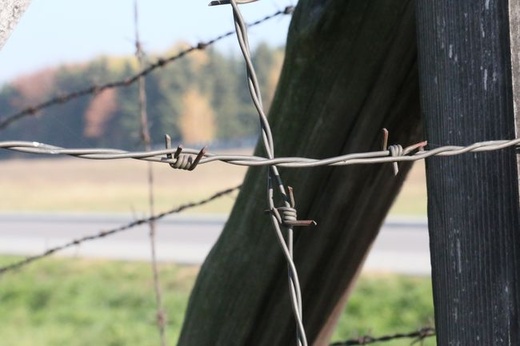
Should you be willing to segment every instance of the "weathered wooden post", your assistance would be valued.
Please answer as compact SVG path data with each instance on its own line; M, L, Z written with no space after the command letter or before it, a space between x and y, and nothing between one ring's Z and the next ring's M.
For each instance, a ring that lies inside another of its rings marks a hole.
M269 117L272 127L277 156L294 156L324 158L346 153L381 149L381 128L389 128L393 143L411 144L421 141L415 31L414 1L410 0L300 0L294 12L289 34L284 65ZM251 168L246 176L243 187L222 234L203 265L191 296L178 345L295 345L295 325L288 295L287 269L269 220L264 213L266 206L265 169ZM319 224L311 229L300 229L295 238L295 259L303 294L303 319L309 345L328 345L330 336L366 255L411 164L400 164L400 174L394 178L391 164L336 168L326 167L314 169L285 169L281 171L284 181L294 188L299 219L314 219ZM265 155L260 146L256 154Z
M427 160L428 207L435 311L439 345L520 345L520 216L517 159L514 148L486 153L473 153L451 158L432 158ZM507 0L418 0L416 6L422 111L425 119L427 136L430 147L442 145L466 145L477 141L512 138L516 136L514 111L509 9ZM511 7L518 7L512 0Z

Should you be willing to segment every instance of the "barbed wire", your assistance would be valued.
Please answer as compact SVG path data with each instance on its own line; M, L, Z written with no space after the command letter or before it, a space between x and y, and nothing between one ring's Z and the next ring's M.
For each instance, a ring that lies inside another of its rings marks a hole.
M98 85L91 85L83 89L61 95L56 96L36 105L28 107L10 115L3 117L0 121L0 130L4 129L14 122L28 116L34 116L39 111L52 106L65 103L80 97L92 94L97 94L105 90L109 89L129 86L136 82L141 78L149 74L155 70L179 59L195 51L204 50L208 47L225 38L233 35L236 31L232 30L222 34L206 42L200 42L171 56L164 58L159 58L148 66L137 73L121 80ZM276 17L283 15L292 15L295 6L288 6L283 9L275 12L251 23L246 25L250 27L256 26Z
M429 327L424 327L419 330L407 333L399 333L377 337L368 336L368 335L357 338L350 339L345 341L335 342L328 346L345 346L362 345L366 345L375 343L380 342L386 342L401 339L414 339L411 344L412 345L421 342L427 338L435 336L436 334L435 328Z
M267 175L267 198L273 226L279 243L287 263L289 282L289 290L296 327L297 346L308 346L303 320L302 296L296 266L293 260L293 227L309 225L314 221L298 221L292 188L288 187L287 192L277 168L276 164L270 164ZM263 107L260 85L258 81L251 57L246 24L241 13L236 0L213 2L209 6L227 3L231 4L237 38L246 66L247 82L253 104L257 112L260 124L262 140L269 159L274 159L275 155L273 138L270 126ZM187 169L192 170L200 163L205 153L205 149L202 149L192 163L186 165ZM275 207L274 196L275 191L274 184L285 206ZM282 232L282 226L286 231L286 238ZM179 158L180 153L176 151L176 157ZM240 1L245 4L250 1Z
M468 153L475 153L493 151L520 146L520 137L509 140L495 140L476 142L466 146L448 145L426 150L426 142L417 143L404 148L400 145L393 145L387 150L353 153L322 159L299 157L285 157L267 158L258 156L218 154L199 150L179 147L175 149L170 148L166 149L147 151L127 151L118 149L100 148L85 148L69 149L38 142L22 141L0 141L0 149L24 153L58 156L70 156L84 159L103 160L131 159L170 164L173 168L194 170L194 164L201 165L216 161L239 166L274 166L292 168L307 168L325 166L340 166L360 164L388 163L420 160L435 156L453 156Z
M260 90L251 58L247 34L247 26L241 15L235 0L229 0L233 10L235 29L207 42L202 42L165 59L160 59L134 75L119 81L90 86L84 89L56 97L32 107L27 108L0 120L0 130L19 119L34 114L42 109L86 95L99 93L107 89L129 86L151 72L196 50L202 50L214 43L236 32L247 68L248 83L253 103L258 113L261 127L261 135L268 157L237 155L222 155L210 153L205 150L185 149L180 146L172 150L167 143L166 149L136 152L114 149L93 148L69 149L42 143L22 141L8 141L0 142L0 149L36 154L55 155L64 155L87 159L99 160L132 159L170 164L173 168L189 170L195 169L197 165L218 161L239 166L265 166L269 167L267 190L268 200L273 225L286 260L288 268L291 303L295 317L298 345L303 346L307 345L302 313L302 296L296 268L293 259L293 226L310 225L313 221L297 220L293 193L290 187L285 188L277 167L304 168L327 166L341 166L357 164L392 163L419 160L435 156L450 156L473 152L481 152L499 150L520 145L520 138L509 140L499 140L478 142L465 146L449 145L426 150L427 142L421 142L404 148L400 145L394 145L379 151L346 154L324 159L297 157L276 157L271 129L263 108ZM217 193L202 201L185 205L147 218L136 220L120 227L80 238L50 249L38 255L32 256L0 268L0 275L15 270L60 251L93 240L103 238L193 207L204 204L234 191L240 187L235 187ZM332 343L331 346L362 345L405 338L413 338L415 343L435 335L434 328L423 328L417 331L377 337L368 336ZM256 25L280 15L292 13L294 7L290 6L284 9L250 24ZM285 205L277 208L274 203L275 184ZM282 227L287 231L287 237L283 238Z
M235 31L228 32L206 42L201 42L167 58L161 58L135 74L122 80L89 87L56 97L8 116L0 120L0 129L4 129L14 122L27 116L34 115L40 110L84 96L99 93L107 89L125 87L137 82L150 73L197 50L202 50L222 39L236 33L247 68L248 85L253 103L258 113L261 127L261 135L268 158L254 156L236 155L221 155L209 153L204 150L185 149L180 146L172 150L167 143L165 150L135 152L113 149L67 149L39 142L10 141L0 142L0 149L36 154L59 155L67 155L85 159L106 160L130 158L144 161L168 163L174 168L192 170L198 165L216 161L243 166L265 166L269 167L267 189L268 201L273 225L287 263L291 301L296 325L298 346L308 346L303 321L302 295L296 267L293 260L293 226L309 226L315 222L308 220L297 220L293 191L290 187L285 187L278 171L278 167L294 167L294 168L392 162L419 160L434 155L442 156L455 155L470 151L489 151L519 145L520 139L509 141L492 141L477 143L467 147L451 146L425 151L425 141L404 148L398 144L380 151L350 154L324 159L316 159L297 157L275 157L274 144L270 126L263 108L260 88L251 57L246 27L257 25L280 15L292 14L293 7L289 6L282 10L249 24L245 23L237 5L237 0L222 1L231 5L235 24ZM147 218L139 219L116 228L80 238L0 268L0 275L13 271L66 249L90 241L103 238L145 224L154 222L168 215L181 212L186 209L202 205L228 194L241 187L237 186L217 193L201 201L187 204ZM366 336L331 344L331 346L362 345L405 338L415 338L414 343L436 334L434 328L423 328L417 331L409 333L400 333L379 337ZM283 207L276 207L274 203L275 185L284 203ZM282 226L288 234L285 238L282 232Z
M241 188L241 185L235 187L229 188L216 193L205 199L196 202L188 203L158 214L145 218L138 219L126 224L113 229L99 232L97 234L89 235L49 249L40 254L26 257L25 259L0 267L0 276L8 272L13 271L34 262L50 256L58 252L74 246L77 246L85 242L103 238L128 230L141 225L161 219L169 215L179 213L185 210L204 205L214 200L229 194Z
M156 306L156 324L161 342L161 346L167 346L166 325L167 327L167 314L163 304L163 294L161 286L157 256L156 223L155 219L148 222L149 230L150 254L150 259ZM146 76L140 76L137 81L138 95L138 104L140 124L140 136L146 150L151 150L151 141L147 108L148 100L145 86L146 80ZM139 21L138 0L134 0L134 24L135 46L135 54L138 70L143 70L145 55L140 39L139 30ZM148 195L149 214L155 215L155 192L153 166L152 162L147 162L147 169Z

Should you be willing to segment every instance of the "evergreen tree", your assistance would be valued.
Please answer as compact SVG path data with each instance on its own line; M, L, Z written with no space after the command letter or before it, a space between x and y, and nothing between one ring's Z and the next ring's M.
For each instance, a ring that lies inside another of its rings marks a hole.
M185 135L189 124L210 121L203 137L224 140L255 136L259 133L258 117L250 99L246 84L246 73L243 61L232 54L226 54L211 48L185 56L147 75L145 81L148 103L149 124L152 141L160 146L165 132L171 135L175 145L184 141L181 120L182 115ZM14 123L1 132L1 138L44 142L65 147L113 147L133 150L141 148L137 85L133 84L127 87L113 89L108 93L79 97L68 102L38 111L36 116L26 118ZM88 63L63 66L39 72L32 77L25 77L0 89L0 117L4 117L53 97L97 85L125 79L137 73L135 57L128 58L100 57ZM260 44L252 54L267 107L270 103L274 89L273 76L277 76L280 66L280 51L272 48L265 44ZM184 46L178 45L167 54L173 54ZM191 132L188 139L198 136Z

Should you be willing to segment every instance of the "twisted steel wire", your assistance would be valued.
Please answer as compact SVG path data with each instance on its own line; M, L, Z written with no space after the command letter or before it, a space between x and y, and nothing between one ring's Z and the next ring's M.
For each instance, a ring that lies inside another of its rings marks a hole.
M92 94L97 94L105 90L115 88L126 87L136 82L141 78L156 70L193 52L199 50L203 50L217 42L225 38L233 35L236 31L232 30L218 36L206 42L200 42L171 56L164 58L158 58L157 61L151 64L137 73L122 80L107 83L99 85L92 85L76 91L54 97L38 104L21 110L15 113L6 116L0 119L0 130L5 128L14 122L28 116L34 115L39 111L52 106L65 103L80 97ZM246 25L250 27L258 25L281 15L292 15L294 8L292 5L285 8Z
M40 254L29 256L19 261L0 267L0 275L23 267L33 262L50 256L55 253L80 244L85 242L103 238L109 236L128 230L135 227L159 220L169 215L179 213L185 210L206 204L214 200L229 194L241 188L241 186L236 186L216 193L205 199L196 202L188 203L167 211L145 218L135 220L129 223L110 230L103 231L74 240L56 247L51 248Z
M257 156L239 155L224 155L208 152L204 152L198 164L206 164L216 161L239 166L273 166L291 168L308 168L324 166L341 166L361 164L390 163L408 161L416 161L436 156L453 156L468 153L475 153L493 151L520 146L520 137L509 140L494 140L478 142L465 146L450 145L416 151L410 150L418 145L413 145L404 148L400 156L393 156L390 150L353 153L322 159L299 157L286 157L266 158ZM190 155L198 155L201 151L196 149L184 148L181 154L176 158L172 156L180 149L166 149L147 151L127 151L118 149L100 148L85 148L69 149L38 142L22 141L0 141L0 149L24 153L57 156L70 156L84 159L101 160L131 159L171 164L173 168L178 160L188 160ZM187 165L181 165L183 169Z
M236 34L241 51L246 65L248 86L252 100L258 114L261 127L261 134L264 146L269 159L274 159L274 143L270 126L266 115L263 108L260 87L252 61L250 51L247 32L247 27L239 9L236 0L230 0L229 2L232 8ZM300 346L307 346L307 342L306 335L303 323L303 317L301 289L295 264L293 260L293 227L289 222L281 223L273 212L271 214L272 223L280 245L287 262L289 281L289 289L296 326L297 334L297 344ZM273 211L277 209L274 203L274 185L276 185L287 209L295 209L290 200L294 201L294 198L289 198L277 168L275 164L269 166L267 181L267 197L270 211ZM287 239L284 238L281 228L281 224L287 229Z
M431 327L424 327L419 330L407 333L398 333L391 335L387 335L379 337L365 336L358 338L351 339L344 341L338 342L334 342L328 346L343 346L362 345L366 345L375 343L386 342L401 339L414 339L411 344L415 344L422 341L428 337L432 337L436 335L435 329Z

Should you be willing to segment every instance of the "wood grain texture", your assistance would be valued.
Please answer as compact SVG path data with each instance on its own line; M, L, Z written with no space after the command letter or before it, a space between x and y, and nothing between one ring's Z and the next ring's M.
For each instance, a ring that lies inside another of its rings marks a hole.
M348 0L311 1L300 0L293 16L282 74L269 116L274 135L276 156L300 156L322 158L362 151L380 150L382 127L390 129L391 143L411 144L421 140L414 10L413 1L391 0ZM179 345L296 345L294 324L288 293L287 269L268 216L264 212L266 206L266 168L250 168L243 187L224 231L202 267L191 297ZM294 187L299 218L317 220L318 227L295 229L295 260L299 273L303 295L303 317L309 342L318 345L326 344L346 296L383 221L402 183L411 164L400 164L400 175L394 178L391 164L333 168L281 169L282 178L286 184ZM260 144L255 154L265 155Z
M520 236L517 158L513 149L481 154L470 154L449 158L432 158L427 160L428 209L436 322L438 345L520 345ZM447 0L432 1L419 0L417 5L419 54L421 83L421 99L429 144L432 148L441 145L465 145L479 141L499 139L510 139L515 137L509 37L508 1L464 0L455 2Z

